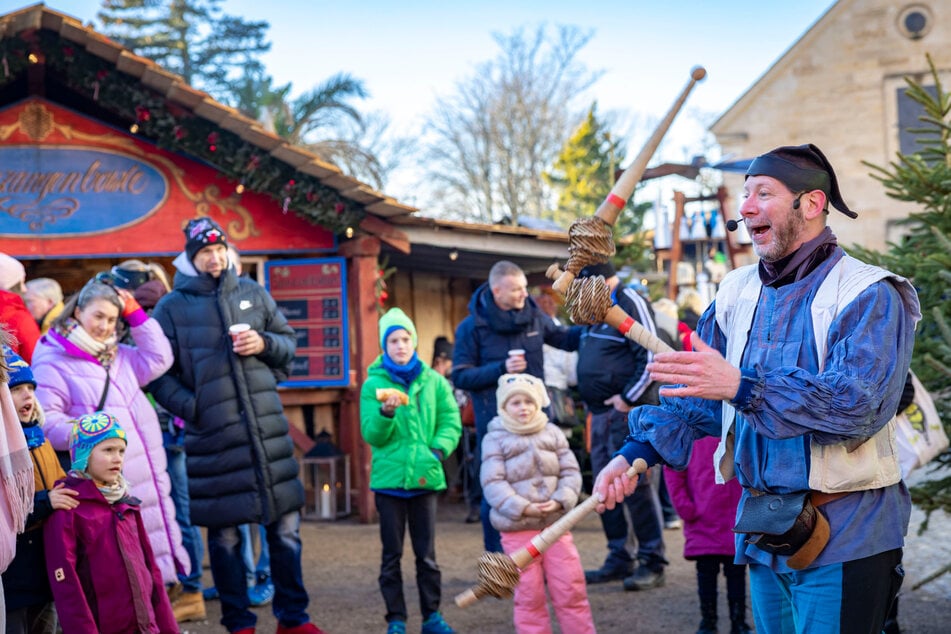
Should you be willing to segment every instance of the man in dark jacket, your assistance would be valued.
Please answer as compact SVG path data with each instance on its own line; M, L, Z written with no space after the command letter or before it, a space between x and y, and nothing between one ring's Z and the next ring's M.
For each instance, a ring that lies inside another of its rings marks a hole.
M499 377L507 373L526 373L544 379L543 343L569 351L577 350L582 328L557 326L528 296L526 275L516 264L502 260L491 267L488 281L476 290L469 303L470 314L457 326L451 378L453 386L470 392L474 409L477 439L474 464L481 465L481 446L489 421L497 415L496 392ZM480 512L486 551L502 552L500 537L489 521L489 508L483 499ZM512 350L522 354L510 354Z
M612 326L602 323L587 328L581 339L577 372L579 394L591 413L591 471L596 474L610 461L628 434L628 412L636 405L658 403L657 385L652 383L646 367L652 356L648 350L628 339ZM602 525L608 541L608 555L601 569L585 571L586 580L588 584L624 579L624 588L628 590L644 590L663 585L666 560L657 472L640 479L635 493L624 501L628 515L620 505L601 515ZM650 304L632 288L622 286L612 265L607 263L585 267L579 272L579 278L602 276L611 290L612 301L652 333L658 334ZM632 531L637 540L636 558L639 565L635 570L630 538Z
M275 590L274 609L279 622L278 634L321 632L307 617L308 595L302 580L299 508L303 505L303 491L273 371L288 366L295 353L295 334L269 294L253 281L238 277L228 257L226 235L210 218L196 218L187 224L185 252L177 257L173 290L160 300L153 313L172 345L176 361L168 373L148 386L157 402L185 421L185 447L193 523L208 527L209 555L213 576L222 604L222 624L231 632L252 632L257 620L249 604L238 526L247 523L265 524ZM251 326L232 338L228 327L238 323Z

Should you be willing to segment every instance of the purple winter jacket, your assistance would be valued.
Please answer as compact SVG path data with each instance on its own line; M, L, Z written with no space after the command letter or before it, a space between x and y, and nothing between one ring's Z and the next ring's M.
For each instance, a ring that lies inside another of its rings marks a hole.
M54 511L44 526L44 545L49 579L59 620L65 634L104 634L137 632L162 634L180 632L149 543L136 501L128 497L110 506L92 480L68 476L62 483L78 492L79 505L76 509Z
M103 409L116 417L127 434L128 444L123 472L133 495L141 501L141 513L164 583L176 583L178 571L187 572L191 565L182 544L180 529L175 517L160 426L154 408L141 388L168 370L173 360L171 348L159 324L150 317L131 328L136 347L119 344L117 355L110 368L111 384ZM100 362L51 330L41 338L34 352L33 371L37 384L36 395L46 413L45 435L56 450L67 450L73 419L94 411L102 395L106 374Z
M684 557L689 560L701 555L735 555L735 534L731 531L735 523L737 506L743 489L735 478L722 485L715 484L713 455L719 442L719 437L704 437L694 442L690 460L685 470L679 472L665 466L664 477L671 500L684 524Z

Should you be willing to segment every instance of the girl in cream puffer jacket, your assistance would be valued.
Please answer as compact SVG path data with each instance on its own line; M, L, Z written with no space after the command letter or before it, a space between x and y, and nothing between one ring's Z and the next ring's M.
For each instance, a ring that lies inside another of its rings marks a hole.
M500 531L503 550L509 554L520 548L576 505L581 487L580 469L561 429L549 421L543 410L549 400L543 381L528 374L506 374L499 378L497 392L498 416L489 423L488 432L483 440L480 478L485 498L489 504L491 524ZM517 632L551 631L545 591L546 584L562 632L590 633L595 631L580 558L570 533L566 533L537 558L537 565L531 565L522 570L514 599L514 624Z

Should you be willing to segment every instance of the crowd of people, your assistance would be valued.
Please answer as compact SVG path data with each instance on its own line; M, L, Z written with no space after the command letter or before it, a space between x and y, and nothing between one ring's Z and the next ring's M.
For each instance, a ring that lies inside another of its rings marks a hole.
M471 405L474 445L463 461L470 502L478 507L485 551L512 554L571 511L583 496L582 462L566 436L566 416L587 427L587 456L608 552L601 567L585 571L567 530L522 571L514 593L512 624L518 633L552 632L549 604L562 632L595 632L587 585L620 581L625 590L648 592L665 584L664 527L683 525L685 558L696 561L699 634L717 632L718 574L725 576L731 634L758 632L879 632L885 627L902 581L901 555L911 507L894 448L894 415L901 409L920 306L909 281L844 254L826 221L831 207L854 219L827 159L815 145L779 147L756 158L748 169L741 212L760 262L727 273L709 307L687 292L677 314L621 281L610 263L587 266L578 277L601 277L616 305L675 351L654 354L608 323L567 326L557 319L557 295L544 291L532 298L525 273L514 262L498 261L469 301L469 315L437 346L432 366L419 358L417 326L399 307L379 318L379 353L360 388L360 431L371 452L369 482L379 520L381 554L378 580L387 634L406 634L408 615L401 562L408 527L423 634L454 633L442 614L442 581L435 546L437 500L455 478L446 465L461 444L465 408ZM310 620L301 562L300 511L305 497L277 388L295 353L295 334L266 290L245 276L222 228L207 217L189 221L171 285L160 266L130 260L91 280L68 299L52 278L27 279L22 264L0 253L0 321L3 325L4 362L0 368L2 510L0 603L6 632L178 632L178 622L206 618L205 600L221 600L221 624L230 632L253 633L257 619L250 607L271 601L280 634L321 632ZM205 527L214 588L201 588L203 545L198 526ZM578 413L565 414L563 398L572 389L578 396ZM254 564L250 534L259 531L262 560ZM638 477L630 468L638 459L652 468Z

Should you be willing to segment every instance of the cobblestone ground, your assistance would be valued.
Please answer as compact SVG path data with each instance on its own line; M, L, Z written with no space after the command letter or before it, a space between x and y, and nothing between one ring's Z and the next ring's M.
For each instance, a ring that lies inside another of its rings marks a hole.
M305 581L311 596L311 614L315 623L330 634L385 632L384 611L377 585L379 546L377 526L350 521L303 523ZM670 565L667 570L665 586L646 592L624 592L620 582L589 586L589 597L594 611L596 626L600 634L625 633L694 632L699 621L694 565L682 558L683 537L680 530L664 531ZM459 632L500 634L514 631L511 625L511 602L489 599L464 610L454 606L452 598L475 582L477 558L482 554L480 525L463 523L465 508L461 503L441 503L437 531L437 558L443 573L443 615ZM906 634L934 634L951 631L951 573L914 591L913 584L951 561L951 518L933 515L931 528L922 537L914 534L923 514L914 512L905 559L907 575L900 604L900 622ZM599 566L605 554L605 543L597 517L589 516L572 532L586 569ZM411 552L408 541L403 566L409 612L408 632L419 632L420 623ZM208 602L208 621L183 624L183 633L221 632L219 602ZM275 632L276 624L270 606L254 609L259 618L257 632ZM724 591L721 584L720 615L726 615ZM728 621L721 616L720 632L728 631ZM205 569L205 582L211 583L210 573Z

